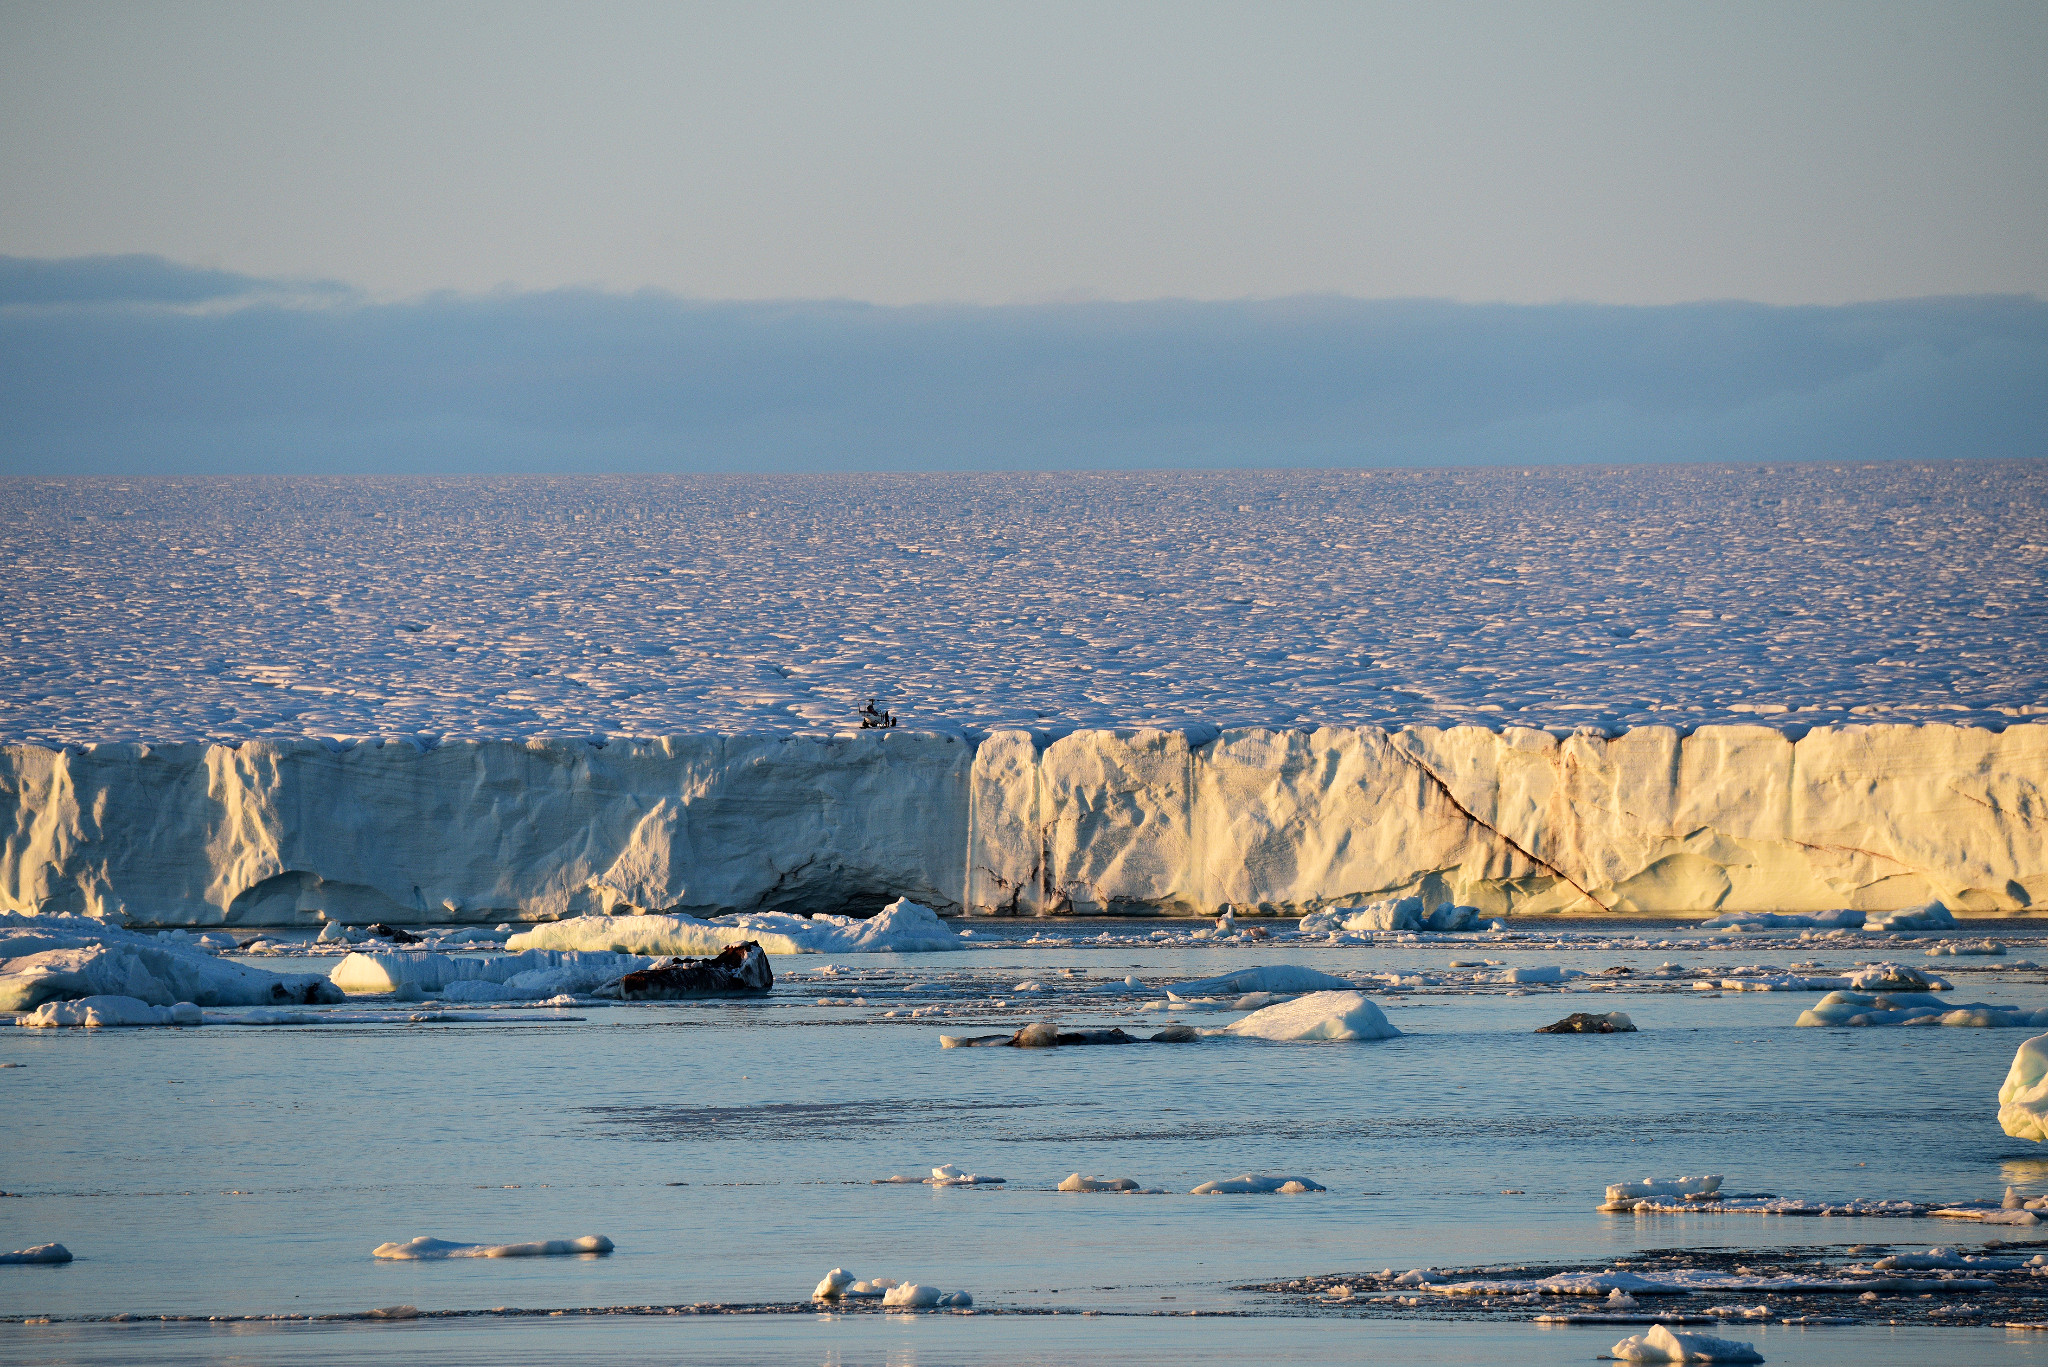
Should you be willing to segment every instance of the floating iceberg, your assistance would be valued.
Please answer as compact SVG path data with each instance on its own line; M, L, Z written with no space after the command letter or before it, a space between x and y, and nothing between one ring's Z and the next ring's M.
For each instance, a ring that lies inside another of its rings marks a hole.
M1950 929L1956 926L1955 918L1943 904L1937 901L1917 906L1894 910L1868 913L1864 928L1875 931L1930 930Z
M1245 1174L1235 1178L1206 1182L1192 1189L1191 1194L1296 1194L1327 1191L1325 1187L1311 1179L1294 1176Z
M1588 976L1584 971L1555 965L1527 965L1504 970L1495 976L1495 981L1512 984L1558 984L1567 980Z
M833 1268L811 1293L814 1301L834 1302L843 1299L881 1299L885 1309L959 1308L972 1307L973 1297L965 1291L943 1292L934 1287L885 1277L858 1281L843 1268Z
M33 1011L19 1018L19 1025L30 1028L69 1027L101 1028L112 1027L196 1026L206 1023L199 1006L189 1002L179 1002L167 1007L154 1006L137 998L117 995L96 995L69 1001L47 1001Z
M1470 930L1477 926L1483 915L1477 908L1444 904L1427 911L1421 897L1409 897L1371 902L1360 906L1335 908L1311 913L1301 918L1298 929L1302 935L1353 934L1406 931L1414 932L1429 931L1446 932Z
M1132 1192L1141 1191L1140 1183L1128 1178L1096 1178L1075 1172L1058 1184L1057 1191L1070 1193Z
M1292 993L1355 990L1356 985L1350 980L1299 965L1275 965L1246 968L1215 977L1170 985L1167 991L1177 997L1232 994L1239 995L1254 992Z
M2021 1028L2048 1026L2048 1008L2029 1010L1982 1003L1946 1003L1928 993L1906 992L1871 994L1837 990L1829 993L1813 1006L1802 1012L1794 1024L1801 1027L1843 1026L1858 1027L1917 1025L1974 1028Z
M584 951L536 950L474 958L410 950L371 950L349 953L331 972L330 981L348 995L401 994L473 1002L533 1000L564 993L589 994L601 985L650 966L655 961L636 954L600 950Z
M0 1265L60 1264L72 1261L74 1257L64 1245L55 1242L33 1246L0 1255Z
M1626 1362L1677 1363L1761 1363L1765 1360L1754 1347L1746 1342L1723 1339L1701 1333L1675 1332L1663 1325L1656 1325L1643 1334L1623 1339L1610 1350L1613 1357Z
M372 1253L374 1258L390 1260L434 1260L458 1258L502 1258L607 1254L613 1251L613 1241L603 1236L585 1236L580 1238L537 1241L494 1245L458 1243L420 1236L404 1243L388 1242L377 1246Z
M974 948L974 941L949 926L932 909L901 898L870 919L821 914L810 917L775 911L740 914L707 921L685 915L581 916L544 925L510 936L507 949L601 950L648 955L707 955L751 940L772 955L940 952Z
M1237 1036L1282 1041L1361 1041L1390 1039L1401 1035L1373 1002L1357 991L1322 991L1264 1008L1224 1029Z
M1608 1185L1606 1189L1605 1202L1598 1208L1603 1211L1625 1211L1633 1209L1636 1203L1647 1199L1709 1195L1718 1191L1723 1180L1721 1175L1695 1176L1645 1179Z
M2013 1137L2040 1142L2048 1139L2048 1034L2026 1040L2020 1044L1998 1093L1998 1118L2004 1132Z
M1919 992L1951 990L1952 984L1938 976L1916 967L1886 962L1867 965L1850 974L1847 986L1858 992L1898 990Z
M0 914L0 1011L27 1011L45 1002L96 996L121 996L164 1007L183 1001L208 1006L314 1004L342 1001L342 994L323 977L312 974L280 974L226 962L195 942L134 933L85 916Z
M1785 914L1758 912L1730 912L1719 915L1700 923L1699 929L1739 929L1743 930L1804 928L1809 929L1853 929L1865 926L1866 913L1856 910L1842 909L1806 914Z

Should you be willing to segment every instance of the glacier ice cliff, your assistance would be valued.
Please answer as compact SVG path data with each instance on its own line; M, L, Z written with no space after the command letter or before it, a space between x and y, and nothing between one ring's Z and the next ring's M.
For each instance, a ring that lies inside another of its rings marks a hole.
M152 925L527 921L601 912L869 912L903 896L948 913L1049 914L1152 910L1297 914L1356 900L1411 896L1502 913L1691 916L1724 912L1886 911L1937 900L1966 915L2022 914L2048 899L2048 726L1857 725L1792 734L1768 727L1637 728L1615 735L1472 727L1080 731L1056 738L1029 732L694 736L649 740L327 744L319 741L0 748L0 908L76 912Z

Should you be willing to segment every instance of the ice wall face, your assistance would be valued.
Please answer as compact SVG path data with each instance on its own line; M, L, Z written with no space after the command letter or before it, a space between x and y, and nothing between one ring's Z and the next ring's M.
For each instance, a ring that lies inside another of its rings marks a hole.
M991 738L976 757L969 903L1024 912L1110 910L1128 902L1210 911L1224 905L1288 913L1351 897L1416 894L1491 911L1693 915L1719 910L1887 909L1937 899L1960 911L2017 912L2048 900L2048 727L1995 731L1946 727L1882 726L1814 730L1796 742L1768 728L1632 729L1617 738L1481 728L1227 732L1206 745L1175 732L1077 733L1035 751L1018 732Z
M94 747L78 752L12 746L0 751L0 897L8 908L83 912L155 924L287 925L333 919L356 923L546 919L588 911L656 908L691 911L876 909L902 895L957 909L971 747L959 738L898 733L872 738L685 737L645 743L455 742L423 753L412 745L360 745L337 752L319 743Z
M2004 730L1886 725L1813 730L1797 741L1767 727L1637 728L1618 737L1472 728L1081 732L1051 741L1003 730L980 742L908 732L827 737L683 737L644 743L455 742L423 753L410 745L99 746L80 752L14 746L0 752L0 901L12 909L82 911L156 924L537 920L594 911L863 911L903 895L946 912L1048 914L1157 909L1299 912L1356 898L1417 894L1488 911L1695 916L1721 911L1885 910L1937 899L1964 913L2013 914L2048 901L2048 726Z

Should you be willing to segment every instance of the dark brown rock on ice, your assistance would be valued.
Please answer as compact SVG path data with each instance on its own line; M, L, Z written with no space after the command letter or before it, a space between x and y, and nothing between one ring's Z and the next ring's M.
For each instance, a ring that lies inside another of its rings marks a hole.
M1026 1026L1009 1035L991 1035L968 1037L942 1037L943 1047L993 1047L1048 1048L1093 1045L1120 1045L1144 1042L1181 1043L1199 1039L1198 1033L1187 1026L1171 1026L1141 1040L1115 1027L1103 1029L1061 1030L1047 1021Z
M750 941L729 947L709 958L673 958L627 974L597 988L592 995L628 1001L653 1001L764 994L774 986L769 958L757 942Z
M1548 1026L1538 1027L1535 1033L1613 1033L1636 1032L1637 1028L1626 1016L1619 1013L1600 1015L1578 1012Z
M401 944L417 943L421 941L422 937L384 923L374 923L367 928L367 933L373 937Z

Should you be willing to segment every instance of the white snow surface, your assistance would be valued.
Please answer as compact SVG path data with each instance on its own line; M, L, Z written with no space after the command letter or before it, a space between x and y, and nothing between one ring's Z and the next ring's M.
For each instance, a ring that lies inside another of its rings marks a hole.
M374 1258L390 1260L436 1260L458 1258L503 1258L592 1254L605 1254L613 1251L613 1242L605 1236L594 1236L490 1245L453 1242L422 1236L403 1242L388 1242L377 1246L372 1253Z
M2010 1136L2041 1142L2048 1139L2048 1034L2027 1039L2019 1045L1997 1097L1999 1103L1998 1118L2002 1128Z
M0 561L10 566L0 657L0 736L62 744L227 737L631 735L843 727L870 695L918 727L1475 723L1573 727L1756 720L1787 727L1874 714L2002 723L2048 698L2048 640L2023 624L2048 606L2048 468L2016 463L1338 471L527 479L17 480L0 487Z
M1939 900L1966 915L2013 912L2048 900L2048 828L2034 821L2047 757L2048 635L2025 627L2048 607L2048 466L1931 466L539 480L15 481L0 488L1 625L0 758L0 905L180 925L539 920L592 911L842 911L905 896L938 910L1093 911L1130 904L1290 913L1410 897L1482 911L1871 913ZM868 696L904 719L893 732L850 730Z
M316 974L280 974L223 961L210 950L192 943L133 932L88 917L61 915L22 915L0 912L0 1011L27 1011L45 1002L100 996L136 999L151 1006L169 1007L181 1001L206 1006L303 1004L340 1001L340 993Z
M1390 1024L1381 1009L1363 994L1355 991L1322 991L1265 1007L1225 1028L1226 1032L1242 1037L1282 1041L1373 1041L1399 1037L1402 1033Z
M1723 1339L1702 1333L1675 1331L1661 1324L1652 1327L1644 1334L1629 1337L1615 1344L1610 1351L1614 1358L1628 1362L1682 1363L1761 1363L1766 1361L1754 1346L1744 1341Z

